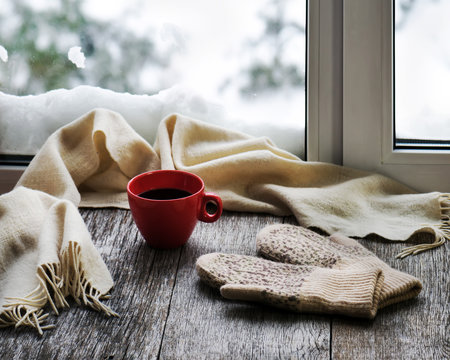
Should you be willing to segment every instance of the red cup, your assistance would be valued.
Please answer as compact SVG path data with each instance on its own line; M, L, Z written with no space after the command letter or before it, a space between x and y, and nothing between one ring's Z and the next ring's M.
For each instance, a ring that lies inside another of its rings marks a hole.
M184 245L191 235L198 220L205 222L214 222L222 215L222 202L219 196L204 191L204 182L200 177L194 174L178 170L157 170L140 174L130 180L127 186L128 200L133 218L139 230L146 241L151 247L165 249L175 248ZM211 213L207 211L207 205L215 204L215 211ZM173 196L187 195L178 199ZM182 194L179 192L187 192Z

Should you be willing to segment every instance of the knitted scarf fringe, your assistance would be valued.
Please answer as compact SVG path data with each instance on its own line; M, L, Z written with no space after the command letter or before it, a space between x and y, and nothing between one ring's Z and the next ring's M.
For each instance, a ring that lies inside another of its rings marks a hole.
M83 269L83 265L81 261L81 249L80 244L70 241L68 247L62 251L60 263L43 264L38 267L36 274L40 284L30 293L22 298L5 298L9 302L3 305L3 312L0 313L0 327L15 326L16 328L20 326L29 326L33 327L42 335L44 330L54 328L54 325L44 325L49 314L44 312L43 308L48 302L56 314L59 315L58 308L70 307L65 298L70 294L77 303L86 305L109 316L118 316L118 314L100 301L103 299L108 299L109 295L101 294L86 277Z
M440 199L439 197L441 215L441 219L440 223L430 226L434 229L435 235L435 242L428 244L420 244L405 248L395 257L402 259L410 255L415 255L420 253L440 246L446 243L446 241L450 241L450 194L441 194Z

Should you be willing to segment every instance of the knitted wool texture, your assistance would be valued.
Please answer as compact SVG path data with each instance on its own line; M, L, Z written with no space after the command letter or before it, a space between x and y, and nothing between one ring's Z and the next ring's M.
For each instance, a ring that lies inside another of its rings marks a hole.
M303 266L279 263L264 259L250 256L216 253L202 255L198 260L196 266L200 278L209 285L215 288L220 288L220 293L224 298L236 300L255 301L290 310L301 312L340 314L358 317L369 318L375 317L378 307L383 279L382 269L370 268L356 262L345 269L333 269L307 265Z
M407 247L399 256L403 257L440 246L450 239L450 194L433 193L418 194L402 184L380 175L340 166L318 162L306 162L279 148L267 138L258 138L179 115L172 115L161 121L153 147L134 131L120 114L104 109L97 109L56 131L50 137L30 164L17 185L43 191L58 198L72 201L76 206L89 207L103 207L108 206L128 208L126 189L127 182L134 176L145 171L160 169L176 169L194 173L203 179L207 190L221 196L225 210L266 213L282 216L294 215L301 226L318 228L329 234L339 232L347 236L364 237L372 233L393 241L405 241L418 232L434 234L435 242Z
M336 234L330 237L322 236L306 228L285 224L276 224L265 227L257 234L257 250L260 255L268 259L280 262L305 266L316 266L333 269L344 269L351 268L355 263L366 269L382 269L384 277L379 306L381 308L388 305L413 298L419 294L422 288L421 282L415 277L392 268L356 241L345 236Z
M102 258L94 246L90 235L76 207L69 201L59 199L42 192L18 186L14 191L0 196L0 328L10 326L29 326L34 328L42 335L44 330L55 326L46 322L49 315L47 311L51 308L58 315L59 309L69 307L69 303L66 299L69 295L79 304L83 304L112 317L118 315L102 302L109 297L109 292L113 285L113 280Z

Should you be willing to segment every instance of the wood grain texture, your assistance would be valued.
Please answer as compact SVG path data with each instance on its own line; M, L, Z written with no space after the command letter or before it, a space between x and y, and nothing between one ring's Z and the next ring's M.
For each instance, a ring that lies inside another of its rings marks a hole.
M332 324L332 349L333 359L450 359L449 326L449 318L450 314L448 306L450 293L448 270L449 266L448 251L446 246L400 260L394 258L406 245L402 243L382 242L366 240L360 242L372 251L381 259L394 268L411 274L419 278L423 285L423 290L416 299L392 305L380 310L373 321L361 321L353 319L335 318Z
M111 299L105 302L120 314L120 318L110 318L71 302L71 308L62 310L60 316L52 315L50 321L57 326L40 337L34 330L25 328L0 330L0 359L254 359L449 359L449 312L448 249L444 247L402 260L396 260L395 255L406 246L402 243L385 243L367 240L360 241L393 267L417 276L422 280L424 288L418 299L394 305L381 310L373 321L331 316L293 313L253 303L225 300L219 293L200 282L195 270L195 261L203 254L215 252L255 255L255 237L258 231L268 224L278 222L297 223L293 217L284 218L261 214L225 213L219 221L211 224L199 223L188 243L182 248L168 251L154 250L147 246L134 225L129 210L98 209L80 211L92 235L94 243L108 267L115 282Z
M161 351L161 359L299 359L303 358L322 359L329 359L329 319L325 317L291 313L258 304L226 300L222 297L217 289L212 289L200 282L195 270L196 259L203 254L218 252L251 255L256 255L256 244L255 239L257 232L269 223L282 222L284 219L266 215L256 215L235 213L226 215L215 224L201 224L189 243L183 250Z
M106 303L120 314L120 318L108 318L101 314L72 303L70 309L62 310L60 316L52 316L52 321L57 327L53 330L46 331L42 337L30 329L16 330L8 328L2 331L1 359L129 359L140 358L151 359L157 357L168 312L173 287L181 249L165 252L154 250L145 245L132 220L128 211L105 209L103 210L81 210L82 214L91 233L95 244L110 271L115 283L111 299Z

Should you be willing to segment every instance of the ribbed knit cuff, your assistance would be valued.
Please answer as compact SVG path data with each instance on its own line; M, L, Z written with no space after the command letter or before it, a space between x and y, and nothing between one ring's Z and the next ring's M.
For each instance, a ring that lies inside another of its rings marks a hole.
M378 306L380 299L380 295L384 280L384 276L380 268L375 268L369 269L353 268L340 270L336 269L320 268L316 268L305 281L301 289L301 306L300 311L314 311L333 313L338 313L357 317L374 318L377 312Z
M343 260L335 266L342 269L353 268L371 270L369 269L380 268L384 275L384 281L380 295L379 308L383 308L389 305L414 298L422 291L422 285L420 280L413 276L392 268L374 255L363 257L356 261L352 259Z
M414 298L422 291L422 285L418 278L394 269L385 264L382 267L385 278L380 300L379 309L389 305Z

